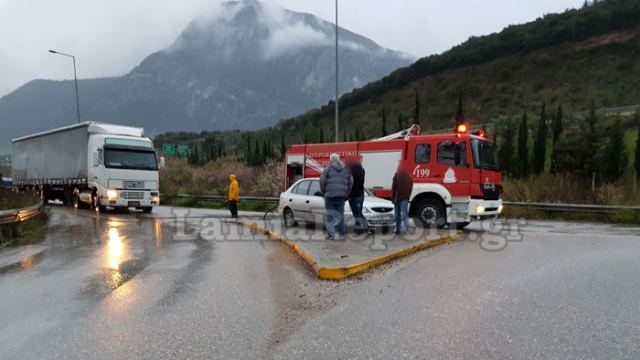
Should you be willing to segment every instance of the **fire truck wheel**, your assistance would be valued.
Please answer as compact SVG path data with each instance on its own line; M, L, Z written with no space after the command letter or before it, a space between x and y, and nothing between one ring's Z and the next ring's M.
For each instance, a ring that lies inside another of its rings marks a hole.
M283 213L283 221L285 226L288 227L292 227L297 225L297 220L296 222L295 216L292 210L288 208L286 208Z
M443 228L446 223L446 211L444 205L438 200L429 198L420 201L417 205L415 211L413 212L416 225L423 228L432 227Z

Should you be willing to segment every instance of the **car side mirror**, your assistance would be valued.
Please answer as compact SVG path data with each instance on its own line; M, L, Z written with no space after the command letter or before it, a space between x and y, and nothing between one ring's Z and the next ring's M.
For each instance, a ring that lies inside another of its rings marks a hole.
M314 193L314 197L315 196L321 197L322 195L323 194L319 191L317 191Z
M160 157L159 166L159 168L164 168L165 166L165 159L164 157Z

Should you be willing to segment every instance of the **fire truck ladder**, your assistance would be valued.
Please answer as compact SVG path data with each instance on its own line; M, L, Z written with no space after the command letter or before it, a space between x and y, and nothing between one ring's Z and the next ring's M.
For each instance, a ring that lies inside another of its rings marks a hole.
M421 130L420 125L416 124L413 124L412 126L407 129L399 131L399 132L382 137L370 140L373 141L382 141L402 139L407 140L412 135L419 135Z

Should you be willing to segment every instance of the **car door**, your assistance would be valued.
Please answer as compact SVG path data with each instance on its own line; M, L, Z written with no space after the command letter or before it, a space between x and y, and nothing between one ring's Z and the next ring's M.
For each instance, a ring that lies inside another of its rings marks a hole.
M324 222L325 210L324 199L320 192L320 184L319 180L312 180L309 188L308 195L309 221L322 223Z
M301 180L292 191L292 196L291 207L294 211L295 216L299 220L303 220L308 221L309 217L309 200L308 191L311 181L312 180Z

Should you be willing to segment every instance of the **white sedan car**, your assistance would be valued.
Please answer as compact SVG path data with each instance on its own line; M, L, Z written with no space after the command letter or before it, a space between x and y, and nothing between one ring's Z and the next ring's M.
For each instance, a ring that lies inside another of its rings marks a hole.
M302 221L310 223L324 223L326 212L322 195L321 197L319 179L301 179L295 183L286 191L281 193L278 208L278 213L282 216L285 226L289 227L295 226L297 222ZM369 228L382 227L394 227L395 225L393 204L390 201L376 197L365 189L365 194L363 206L363 215L367 221ZM345 220L347 224L354 224L353 216L350 210L348 200L345 204Z

